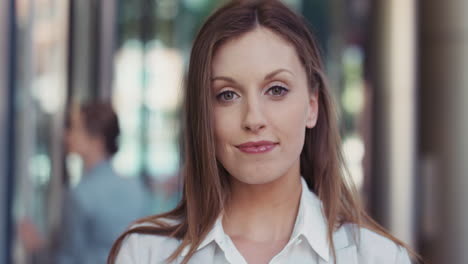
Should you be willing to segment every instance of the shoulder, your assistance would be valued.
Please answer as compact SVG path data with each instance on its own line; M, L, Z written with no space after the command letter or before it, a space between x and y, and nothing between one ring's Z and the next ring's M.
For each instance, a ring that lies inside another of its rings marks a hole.
M76 186L74 186L70 189L70 193L72 197L73 198L81 201L86 200L88 196L93 195L95 191L95 189L99 188L98 185L97 187L99 178L94 176L97 176L95 175L83 175L83 176Z
M410 264L411 262L407 250L390 239L376 232L364 227L359 227L354 224L346 224L336 231L334 238L335 244L337 244L337 248L349 247L351 246L356 249L357 257L359 259L358 263L372 263L405 264Z
M125 237L121 245L115 262L116 264L139 263L156 263L163 262L176 250L180 243L180 241L174 238L159 235L135 233L131 233ZM146 228L151 229L151 227L157 227L151 223L143 223L141 224L136 224L129 228L129 230L140 228Z
M111 198L115 198L126 197L125 200L132 200L144 193L143 185L139 182L137 178L127 178L119 176L109 165L101 165L100 168L88 174L83 176L79 183L70 190L73 198L90 206L96 205L96 202L102 200L107 200ZM131 199L126 198L131 192Z
M65 197L65 202L64 206L72 208L75 210L88 211L90 205L96 200L92 192L90 192L91 186L88 180L83 180L77 185L68 190Z
M380 249L393 251L397 250L398 246L397 244L390 239L378 233L367 228L359 228L359 245L361 248Z

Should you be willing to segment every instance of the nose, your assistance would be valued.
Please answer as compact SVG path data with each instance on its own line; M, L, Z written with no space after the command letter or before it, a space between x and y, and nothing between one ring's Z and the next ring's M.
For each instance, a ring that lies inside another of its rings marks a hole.
M249 100L245 100L247 101L245 105L245 111L242 125L243 129L256 133L262 130L266 127L266 122L262 106L260 101L257 99L253 98Z

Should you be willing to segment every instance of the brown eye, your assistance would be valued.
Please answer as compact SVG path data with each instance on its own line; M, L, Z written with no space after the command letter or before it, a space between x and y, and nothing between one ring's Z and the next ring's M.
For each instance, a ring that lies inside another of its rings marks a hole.
M238 96L235 92L231 91L226 91L224 92L223 92L218 95L217 96L218 99L222 101L231 101L237 98Z
M269 94L276 97L284 96L289 90L281 86L276 85L276 86L271 87L268 91Z

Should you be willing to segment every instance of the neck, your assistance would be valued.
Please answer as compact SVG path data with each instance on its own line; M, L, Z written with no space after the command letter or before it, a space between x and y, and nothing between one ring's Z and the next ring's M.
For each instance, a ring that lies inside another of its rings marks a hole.
M84 166L85 171L89 171L95 167L100 163L109 158L107 153L103 151L93 151L95 152L90 152L85 155L82 156L83 160Z
M226 232L233 238L245 239L258 242L288 240L293 230L299 206L302 187L299 170L287 174L270 183L258 185L252 185L246 184L233 180L231 198L226 207L223 219L223 225Z

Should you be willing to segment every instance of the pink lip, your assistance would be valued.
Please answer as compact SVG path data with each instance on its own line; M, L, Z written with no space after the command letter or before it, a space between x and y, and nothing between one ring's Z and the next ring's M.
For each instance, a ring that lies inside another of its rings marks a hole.
M247 142L237 146L240 150L246 153L254 154L259 153L264 153L270 151L275 148L278 143L273 142L269 141L258 141L256 142Z

